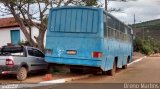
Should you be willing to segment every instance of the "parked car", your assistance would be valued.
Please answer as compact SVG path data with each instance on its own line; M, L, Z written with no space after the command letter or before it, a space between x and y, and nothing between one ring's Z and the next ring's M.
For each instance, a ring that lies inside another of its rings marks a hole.
M26 79L27 78L27 74L31 72L36 71L47 70L48 66L48 65L44 60L44 54L38 49L33 47L25 46L7 46L9 47L5 46L7 47L2 47L2 49L0 51L0 74L4 75L5 74L12 74L16 75L17 79L21 81Z

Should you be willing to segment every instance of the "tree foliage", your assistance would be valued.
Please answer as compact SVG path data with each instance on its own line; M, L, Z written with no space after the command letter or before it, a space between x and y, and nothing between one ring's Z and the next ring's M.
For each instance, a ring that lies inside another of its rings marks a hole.
M98 5L97 0L83 0L83 1L86 5L87 6L94 6Z
M160 48L159 44L155 44L157 43L152 39L148 39L150 38L143 39L136 37L134 40L134 51L140 52L145 54L148 55L152 54L153 53L159 53L160 52Z

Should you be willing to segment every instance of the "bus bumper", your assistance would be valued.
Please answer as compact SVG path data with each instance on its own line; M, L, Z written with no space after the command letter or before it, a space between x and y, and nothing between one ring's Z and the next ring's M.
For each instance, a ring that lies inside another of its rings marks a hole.
M63 64L68 65L74 65L85 66L96 67L100 67L101 65L102 60L101 62L101 60L89 59L85 59L71 58L61 58L49 57L45 57L45 61L49 63Z

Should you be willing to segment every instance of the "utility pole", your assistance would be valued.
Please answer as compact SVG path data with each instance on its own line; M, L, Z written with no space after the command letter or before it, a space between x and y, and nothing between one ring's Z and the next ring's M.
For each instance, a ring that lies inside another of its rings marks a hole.
M108 8L108 0L105 0L105 9L107 12Z
M134 16L134 25L135 27L136 20L135 13Z
M133 28L135 36L136 36L136 26L135 28L136 18L134 13L134 19Z
M108 8L108 0L105 0L105 9L107 12Z

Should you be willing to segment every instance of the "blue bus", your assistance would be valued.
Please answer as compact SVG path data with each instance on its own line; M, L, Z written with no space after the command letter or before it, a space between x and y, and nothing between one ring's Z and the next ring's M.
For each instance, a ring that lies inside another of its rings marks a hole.
M62 64L71 66L70 67L70 71L73 72L79 71L83 70L84 67L88 67L100 69L102 70L102 73L108 73L112 75L114 75L117 68L127 68L127 63L131 62L132 60L132 33L133 33L131 28L120 21L110 14L105 11L101 8L89 7L82 7L74 6L72 7L65 7L51 8L49 14L48 29L46 37L46 54L45 61L47 62L51 65L55 64L62 65Z

